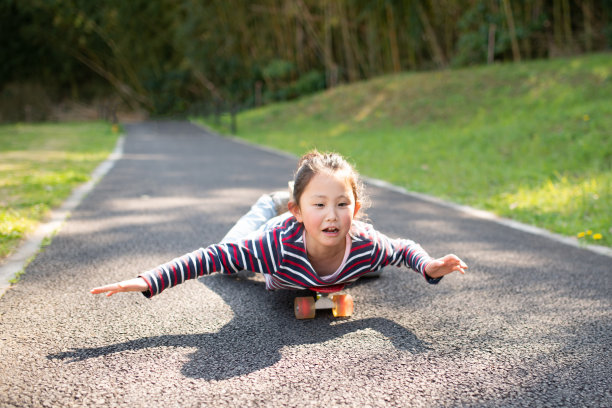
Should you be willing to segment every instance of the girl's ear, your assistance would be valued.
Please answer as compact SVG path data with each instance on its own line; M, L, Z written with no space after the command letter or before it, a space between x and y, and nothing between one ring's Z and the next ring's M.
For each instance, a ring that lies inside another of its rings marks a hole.
M300 210L298 205L292 200L291 199L288 203L288 208L289 210L292 214L296 218L298 222L302 222L302 219Z

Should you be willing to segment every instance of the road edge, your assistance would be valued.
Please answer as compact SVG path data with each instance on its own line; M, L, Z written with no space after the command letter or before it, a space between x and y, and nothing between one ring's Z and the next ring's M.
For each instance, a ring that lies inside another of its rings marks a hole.
M96 184L113 168L116 163L123 155L123 151L125 139L124 135L120 135L113 150L104 162L103 162L91 173L89 181L75 188L70 195L62 204L59 208L52 210L48 220L40 224L10 256L6 258L0 266L0 299L12 285L10 281L26 268L29 263L35 258L43 245L45 239L50 238L58 232L72 211L78 206L88 193L92 191Z
M459 204L443 200L434 196L422 193L413 192L383 180L367 177L361 177L367 183L382 188L397 192L404 195L458 211L474 217L491 221L513 229L544 237L576 248L585 249L600 255L607 256L612 258L612 248L590 244L584 244L579 242L577 238L554 233L544 229L517 221L502 217L490 212ZM291 158L297 160L299 159L296 155L270 147L256 144L252 142L229 135L220 134L200 123L193 121L189 121L194 125L215 136L227 139L285 157Z

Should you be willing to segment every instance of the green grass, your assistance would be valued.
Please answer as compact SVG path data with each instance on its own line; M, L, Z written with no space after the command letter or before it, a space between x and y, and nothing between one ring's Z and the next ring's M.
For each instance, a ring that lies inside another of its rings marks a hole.
M49 213L51 209L59 206L70 194L76 186L89 180L90 175L97 165L107 158L114 147L117 139L117 132L113 132L111 125L101 122L84 123L18 124L0 126L0 260L12 252L23 238L37 226Z
M456 202L470 205L563 234L577 236L580 232L593 231L580 239L586 242L612 246L612 54L597 54L583 57L481 67L425 73L404 73L341 87L293 102L273 105L241 113L238 117L238 137L291 152L299 155L312 148L337 151L347 156L363 175L383 179L411 190L430 194ZM203 120L208 126L213 121Z

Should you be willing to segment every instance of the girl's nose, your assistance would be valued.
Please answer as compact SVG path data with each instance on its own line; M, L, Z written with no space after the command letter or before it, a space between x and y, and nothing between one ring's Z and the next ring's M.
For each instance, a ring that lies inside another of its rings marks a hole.
M327 221L332 221L336 220L336 211L334 209L330 209L330 210L327 215L326 220Z

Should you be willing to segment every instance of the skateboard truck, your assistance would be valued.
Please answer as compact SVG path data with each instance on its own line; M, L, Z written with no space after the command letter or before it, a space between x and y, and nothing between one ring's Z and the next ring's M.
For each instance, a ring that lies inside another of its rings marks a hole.
M310 288L317 292L316 299L310 296L306 297L296 297L294 301L294 311L297 319L311 319L315 317L316 310L327 309L331 309L334 317L350 317L354 311L353 297L349 294L342 294L338 293L345 285L337 285L341 287L317 288Z

